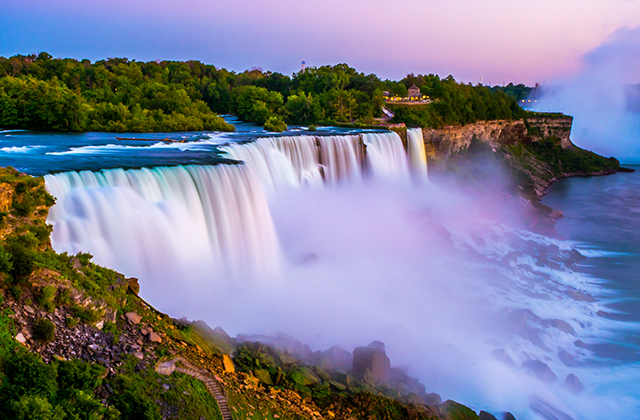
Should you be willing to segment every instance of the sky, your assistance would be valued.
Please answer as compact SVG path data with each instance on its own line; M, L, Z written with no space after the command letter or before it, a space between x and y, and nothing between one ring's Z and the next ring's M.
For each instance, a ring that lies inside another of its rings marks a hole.
M301 0L0 0L0 57L49 51L54 57L88 58L94 60L110 57L126 57L140 61L171 59L178 60L194 59L236 71L257 67L290 75L299 70L303 58L310 67L345 62L362 72L378 74L381 78L400 79L409 73L452 75L458 80L492 85L513 82L526 84L541 83L577 71L584 54L595 48L617 30L640 25L640 0Z

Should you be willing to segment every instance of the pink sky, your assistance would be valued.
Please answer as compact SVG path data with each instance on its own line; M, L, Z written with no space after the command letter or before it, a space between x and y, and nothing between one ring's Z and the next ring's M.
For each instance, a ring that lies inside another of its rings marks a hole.
M496 84L510 81L531 84L550 80L576 70L581 56L598 45L616 29L640 25L640 0L450 0L446 1L418 0L381 1L375 0L145 0L134 1L114 0L0 0L0 55L26 54L46 50L55 56L97 59L114 56L124 56L140 60L163 59L193 59L239 71L255 66L288 74L298 70L303 58L310 66L345 62L365 73L373 72L384 78L398 79L411 72L422 73L453 74L458 80Z

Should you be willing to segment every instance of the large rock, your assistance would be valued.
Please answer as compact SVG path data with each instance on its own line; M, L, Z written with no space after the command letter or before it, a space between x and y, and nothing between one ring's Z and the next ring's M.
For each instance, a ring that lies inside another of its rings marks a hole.
M138 279L134 277L132 277L127 279L128 285L131 290L136 294L138 294L140 290L140 287Z
M547 383L551 383L558 379L557 377L549 367L548 365L540 361L536 360L527 360L522 363L522 367L530 370L534 373L536 377L542 381Z
M336 370L342 372L347 372L353 367L353 357L351 353L336 345L320 353L318 364L321 368L328 370Z
M575 394L578 394L584 391L584 387L580 380L573 374L568 374L563 385L564 388L571 392Z
M480 411L479 416L478 414L479 420L497 420L497 418L493 415L489 413L484 411Z
M129 312L125 314L125 315L130 322L135 325L139 324L141 322L142 318L143 317L134 312Z
M378 341L374 341L368 347L358 347L353 350L353 375L360 379L367 379L374 384L383 384L387 382L390 370L390 360L387 356L385 351L384 344Z

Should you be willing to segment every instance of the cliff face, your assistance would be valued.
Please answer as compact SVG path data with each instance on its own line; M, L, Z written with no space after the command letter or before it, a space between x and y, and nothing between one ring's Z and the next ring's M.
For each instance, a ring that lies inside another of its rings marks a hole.
M539 199L544 195L547 187L562 177L612 174L621 169L616 158L606 158L575 146L570 140L573 117L557 114L536 114L522 120L512 121L487 121L461 126L446 127L438 129L423 129L423 135L430 166L429 171L433 174L442 174L463 180L465 185L487 194L497 191L510 191L513 197L521 197L531 223L546 233L553 233L553 219L561 217L561 213L542 205ZM489 162L503 174L510 176L491 177L486 167Z
M570 135L573 118L569 116L553 117L536 116L522 120L512 121L483 121L463 126L450 126L437 129L429 128L423 129L423 135L427 152L429 158L440 157L448 157L453 153L457 153L468 148L474 139L488 144L494 149L504 145L527 142L534 142L544 138L557 137L562 148L568 148L572 146Z

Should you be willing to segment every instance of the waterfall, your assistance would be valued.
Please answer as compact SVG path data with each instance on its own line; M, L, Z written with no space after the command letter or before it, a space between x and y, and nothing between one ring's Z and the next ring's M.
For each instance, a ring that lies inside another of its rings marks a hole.
M419 182L428 180L428 174L427 163L424 140L422 130L421 128L409 128L407 131L407 153L409 157L413 178Z
M357 182L366 173L377 179L409 180L409 158L403 147L401 138L394 132L383 133L366 133L359 135L325 136L308 136L260 138L252 142L230 144L221 148L231 158L245 163L261 180L265 189L271 192L282 187L320 186L327 184L334 185L343 182Z
M409 179L409 170L407 157L401 139L396 132L389 132L387 133L371 133L363 134L363 140L366 147L366 157L371 173L374 178L389 179Z
M51 209L48 220L53 226L52 244L56 251L74 253L81 251L92 253L98 263L114 268L127 274L155 280L170 275L184 275L183 268L195 266L214 275L230 275L234 277L275 274L279 267L279 248L269 209L260 184L251 171L244 165L192 166L194 165L134 170L105 170L98 172L70 172L45 176L46 188L57 200L57 204Z

